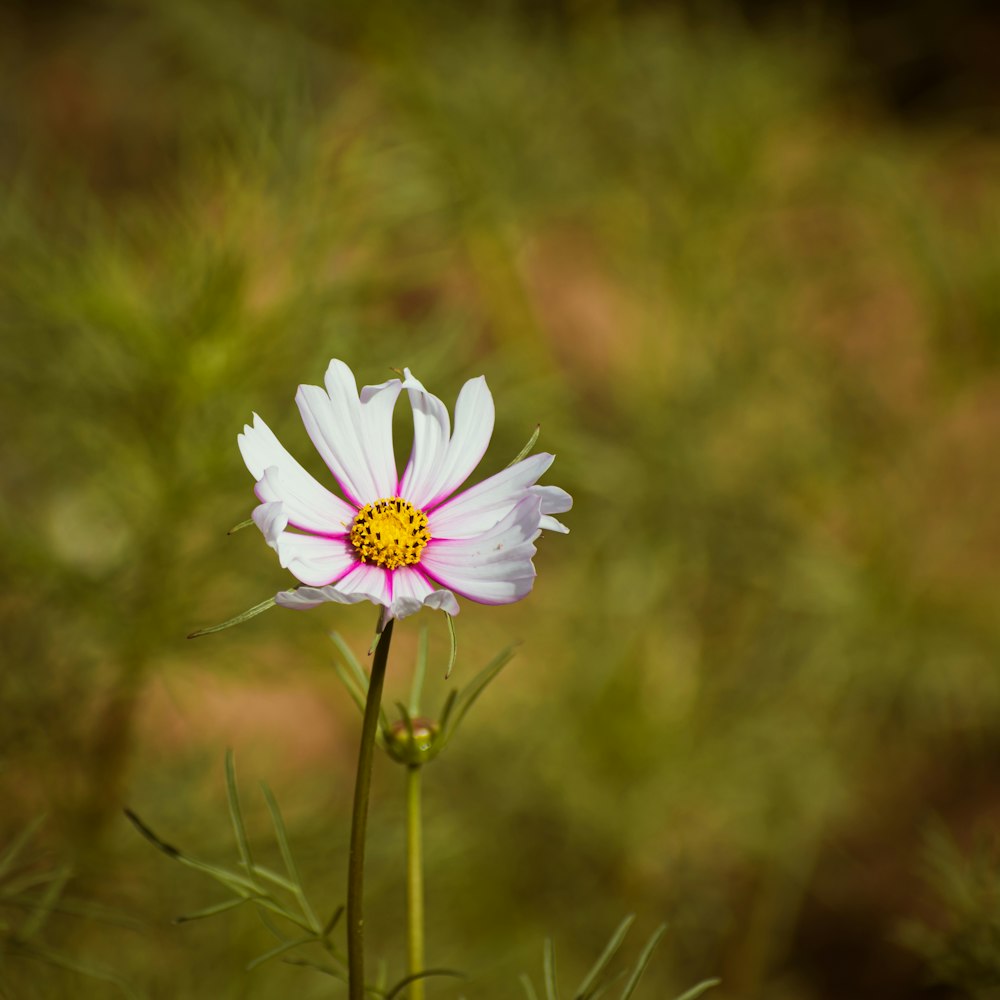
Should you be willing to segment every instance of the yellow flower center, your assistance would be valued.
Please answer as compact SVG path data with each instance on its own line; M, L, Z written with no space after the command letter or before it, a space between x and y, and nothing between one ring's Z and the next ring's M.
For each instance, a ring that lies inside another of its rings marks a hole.
M422 551L430 539L427 516L407 501L399 497L380 499L363 507L356 516L350 531L350 540L362 563L372 564L392 570L404 565L411 565L419 562Z

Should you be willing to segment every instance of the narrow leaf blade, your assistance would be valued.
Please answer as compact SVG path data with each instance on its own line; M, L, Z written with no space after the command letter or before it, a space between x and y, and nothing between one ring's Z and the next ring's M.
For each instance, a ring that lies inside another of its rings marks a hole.
M420 715L420 704L426 672L428 653L428 630L424 625L420 631L418 640L417 653L409 699L409 712L412 718Z
M480 673L476 675L459 696L454 720L451 726L451 731L456 731L465 716L485 689L513 657L514 653L514 645L508 647L495 657Z
M234 898L223 902L210 906L192 913L178 916L172 922L176 925L203 919L226 912L244 905L248 901L243 898Z
M322 929L322 936L327 937L332 933L345 911L345 906L341 903L333 912L331 916Z
M60 952L36 945L32 945L22 950L22 954L91 978L111 983L123 992L126 996L139 1000L139 995L130 985L127 981L112 971L101 966L93 965L71 957Z
M219 632L243 623L270 609L276 605L276 600L273 596L223 623L199 629L189 634L187 638L192 639Z
M227 797L230 815L236 837L240 858L247 871L252 873L253 863L248 837L243 819L236 780L233 748L227 748L225 756L225 773Z
M629 915L620 924L609 940L602 953L577 990L574 1000L588 1000L592 995L598 980L619 950L627 934L635 919L635 915Z
M641 953L636 967L629 979L621 996L620 1000L629 1000L636 988L649 962L656 947L666 932L667 926L663 923L653 934Z
M275 797L266 783L261 782L261 787L271 816L283 861L289 876L294 886L293 890L299 902L306 920L318 935L320 929L320 923L305 894L301 879L288 839L287 832L281 812Z
M332 977L344 983L347 983L347 977L342 971L327 963L321 962L308 958L286 956L283 960L284 963L295 966L306 967L314 969Z
M353 652L339 633L331 632L330 637L341 656L343 662L353 675L362 692L366 695L369 682L368 676L358 661Z
M716 978L703 981L683 994L676 1000L695 1000L710 989L720 984L721 980Z
M164 841L156 834L131 810L126 809L125 814L141 835L157 849L179 863L208 875L243 898L247 899L260 897L261 893L259 888L251 879L196 859L185 854L174 846Z
M453 617L444 611L448 627L450 644L449 658L445 674L445 679L449 678L454 667L457 657L457 635Z
M547 1000L559 1000L558 986L556 976L556 962L554 945L551 939L546 939L543 952L543 966L544 982Z
M465 979L465 974L459 971L443 968L434 968L411 974L398 981L389 991L384 994L383 1000L392 1000L409 985L415 981L437 976Z
M0 878L4 875L13 865L19 855L41 826L45 819L44 815L37 817L26 825L14 838L0 857Z
M535 426L535 429L525 445L513 460L508 464L507 468L511 467L526 458L537 441L540 434L540 424Z
M303 944L310 943L316 939L311 936L285 940L273 948L252 960L245 966L247 973L261 965L274 958Z
M64 866L55 873L18 932L18 940L27 941L40 930L50 915L70 876L70 870L68 866Z

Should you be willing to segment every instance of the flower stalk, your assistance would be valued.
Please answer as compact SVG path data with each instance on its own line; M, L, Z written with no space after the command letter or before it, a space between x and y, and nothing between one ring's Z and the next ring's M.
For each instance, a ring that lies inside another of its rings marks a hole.
M365 705L356 774L349 855L347 898L347 932L349 995L350 1000L365 1000L363 888L365 845L373 756L386 668L394 621L390 619L383 627L375 649Z
M410 764L407 768L407 915L408 937L408 972L412 977L424 972L424 904L421 797L422 793L422 764ZM410 986L410 1000L425 1000L424 979L414 979Z

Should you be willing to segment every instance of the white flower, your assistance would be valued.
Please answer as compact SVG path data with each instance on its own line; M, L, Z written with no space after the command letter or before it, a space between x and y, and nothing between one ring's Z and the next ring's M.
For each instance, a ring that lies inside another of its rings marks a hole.
M426 606L458 614L456 594L484 604L509 604L526 596L534 583L534 542L541 530L568 531L552 515L571 509L572 499L562 488L536 485L555 457L550 454L534 454L455 496L483 457L494 427L494 401L483 376L465 383L455 406L455 428L452 434L447 407L410 374L359 391L349 366L333 359L326 373L324 387L301 385L295 398L308 434L341 488L344 500L325 488L292 457L257 414L238 439L243 460L256 480L255 494L261 502L252 517L285 566L304 586L277 594L278 605L308 609L325 602L352 603L367 600L387 608L387 618L401 618ZM398 397L405 388L413 410L414 438L410 460L399 479L392 444L392 413Z

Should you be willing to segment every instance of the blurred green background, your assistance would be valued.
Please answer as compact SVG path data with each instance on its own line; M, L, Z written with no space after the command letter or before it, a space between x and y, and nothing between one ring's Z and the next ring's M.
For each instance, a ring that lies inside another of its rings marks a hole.
M348 818L358 717L333 672L333 628L362 654L374 620L362 607L271 612L238 629L188 643L186 633L239 612L291 583L257 533L225 534L255 503L234 438L255 409L309 467L321 473L292 401L299 382L319 383L332 355L373 384L405 364L450 404L465 379L485 372L498 404L497 431L481 475L501 469L540 422L542 447L559 455L547 479L575 495L569 536L542 539L531 599L501 610L463 604L455 678L431 670L437 699L517 638L519 653L426 779L429 961L469 971L467 984L433 983L432 997L513 998L552 935L566 979L579 979L623 915L638 914L632 953L661 920L672 928L637 997L668 998L705 976L722 976L718 998L990 997L1000 978L997 864L988 839L1000 812L1000 520L1000 145L991 80L975 76L998 22L960 6L936 29L925 4L883 20L814 7L808 17L714 5L369 3L110 2L5 6L0 13L0 415L3 422L0 513L0 849L38 815L47 817L0 894L0 991L8 998L121 996L116 986L31 957L17 940L26 905L12 880L67 865L73 877L37 939L64 958L117 972L145 998L339 997L337 983L279 962L242 971L272 940L249 910L177 927L170 919L223 899L218 888L152 851L121 816L128 804L168 840L212 861L234 862L221 760L234 747L254 842L274 843L257 781L275 788L317 907L328 913L344 896ZM402 974L402 772L377 760L369 856L369 952ZM421 620L408 619L396 633L387 697L405 693ZM438 666L448 645L440 615L425 615Z

